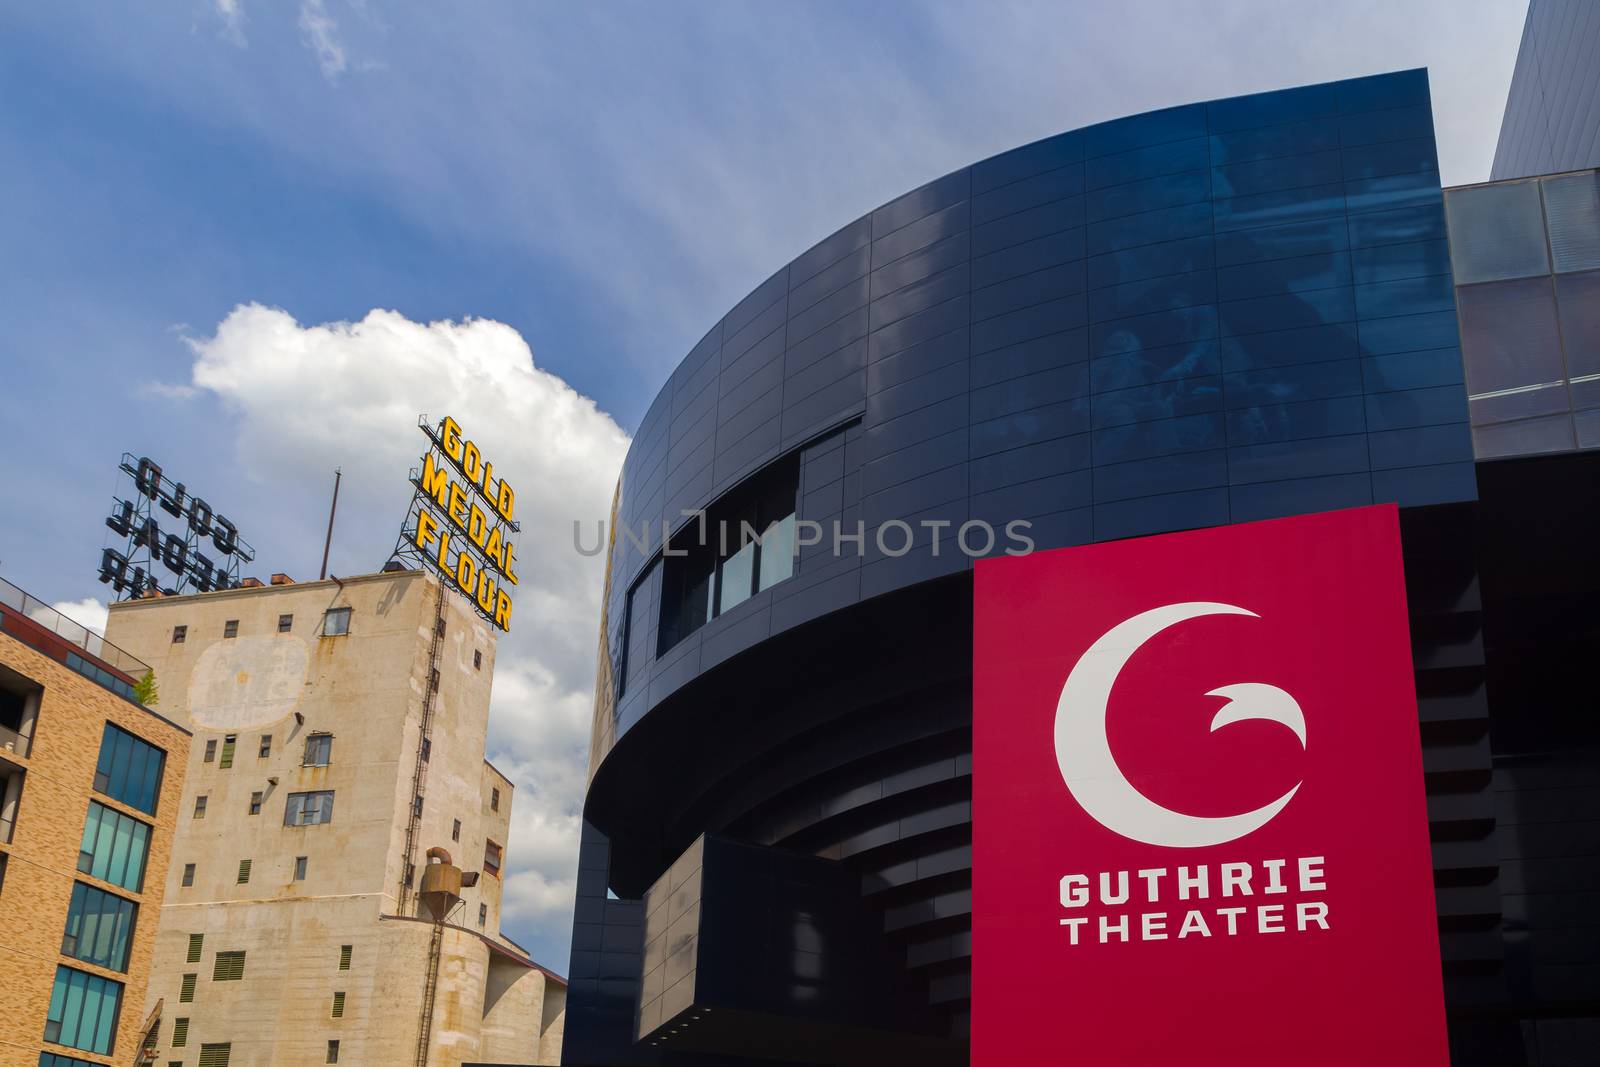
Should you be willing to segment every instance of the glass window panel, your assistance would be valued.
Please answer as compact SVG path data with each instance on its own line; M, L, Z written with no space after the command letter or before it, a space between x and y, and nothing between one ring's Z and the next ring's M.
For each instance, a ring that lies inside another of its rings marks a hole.
M165 755L161 750L108 723L104 729L95 778L96 790L134 808L150 813L154 812L161 779Z
M1193 104L1139 114L1098 124L1082 130L1085 154L1091 157L1117 152L1144 145L1154 145L1204 135L1207 121L1205 105Z
M1448 348L1429 351L1402 353L1369 358L1363 361L1363 380L1367 391L1373 393L1463 383L1462 358L1458 348Z
M1356 323L1344 322L1295 329L1234 336L1223 339L1221 343L1222 363L1225 370L1247 370L1355 358L1359 353Z
M752 596L753 568L755 552L754 542L747 542L723 561L720 567L720 586L719 613L727 611Z
M1360 365L1353 360L1285 367L1228 374L1224 376L1224 403L1230 409L1249 406L1279 404L1341 396L1358 395L1362 392Z
M1320 153L1272 158L1254 162L1213 168L1213 183L1217 197L1245 195L1334 183L1341 179L1341 160L1339 151L1326 151Z
M1103 393L1092 397L1092 426L1097 429L1125 423L1152 421L1219 410L1221 406L1220 375L1161 382L1157 384Z
M1351 244L1351 228L1342 215L1307 221L1295 221L1218 234L1215 240L1215 255L1218 267L1263 262L1347 250Z
M1570 272L1600 268L1600 171L1542 179L1551 255L1555 272Z
M1363 213L1376 212L1405 207L1421 207L1438 204L1441 200L1441 192L1437 172L1415 173L1346 181L1346 206L1353 217Z
M1097 287L1207 268L1214 263L1213 238L1207 235L1140 246L1090 257L1086 263L1087 285Z
M1086 222L1095 222L1157 209L1197 203L1208 199L1211 194L1210 172L1202 169L1180 174L1168 175L1092 190L1084 196Z
M1286 293L1227 302L1220 306L1223 337L1312 326L1326 323L1347 322L1357 319L1353 286L1346 285L1337 288L1298 293Z
M1195 204L1146 212L1093 224L1086 230L1086 250L1094 255L1128 249L1138 246L1204 235L1212 232L1212 209L1209 203Z
M83 883L76 883L72 893L63 938L62 953L107 969L126 971L137 905Z
M101 1055L109 1055L112 1049L115 1028L123 986L119 983L62 966L57 969L44 1035L45 1040Z
M1164 380L1220 373L1221 367L1220 347L1217 341L1208 339L1175 346L1143 349L1134 352L1122 353L1093 361L1090 366L1090 383L1094 393L1155 383Z
M1446 197L1454 275L1458 284L1517 278L1547 273L1549 269L1546 253L1545 230L1537 182L1528 181L1454 189Z
M1334 115L1337 105L1335 87L1331 84L1321 84L1255 94L1211 102L1205 105L1209 128L1214 131L1228 131L1275 125L1292 121Z
M1134 281L1092 290L1088 295L1089 321L1095 322L1165 310L1191 307L1215 302L1217 298L1216 274L1209 269L1196 272Z
M1218 335L1217 310L1212 304L1165 311L1099 323L1090 328L1090 356L1097 358L1118 353L1212 338Z
M1460 288L1458 296L1462 334L1461 343L1469 391L1474 397L1518 388L1561 382L1565 377L1551 282L1549 276Z
M1215 228L1218 233L1324 219L1333 219L1342 222L1346 211L1346 190L1340 182L1288 190L1217 198L1213 203Z
M1590 273L1561 275L1555 279L1555 284L1567 372L1574 380L1600 374L1600 271ZM1575 394L1581 383L1574 382Z
M1250 406L1227 412L1227 438L1230 445L1246 445L1365 432L1366 426L1362 398L1357 395L1287 404Z
M1292 258L1235 265L1217 269L1217 295L1225 301L1275 294L1325 289L1347 284L1352 280L1350 257L1347 252L1323 252Z
M1457 315L1452 312L1432 312L1427 313L1361 321L1358 328L1362 355L1378 355L1452 347L1458 344ZM1458 304L1466 290L1461 288L1457 293Z
M1112 155L1094 156L1086 160L1084 179L1086 189L1095 189L1162 175L1205 169L1209 163L1209 144L1202 127L1194 132L1199 135L1185 140L1167 142Z
M1135 498L1111 504L1097 505L1094 509L1094 536L1100 540L1139 536L1161 532L1218 525L1229 522L1229 494L1225 487L1150 497Z
M764 590L792 576L795 557L795 516L793 512L768 526L764 534L761 546L759 589Z
M1214 127L1211 139L1211 160L1217 164L1232 164L1283 156L1299 155L1340 148L1339 130L1335 120L1324 118L1246 130L1218 133Z
M1564 412L1570 409L1569 391L1565 382L1530 385L1469 397L1471 420L1474 424L1485 424Z
M1349 242L1352 248L1373 247L1389 244L1445 239L1447 230L1443 205L1437 195L1426 202L1396 209L1355 214L1348 218Z
M1365 399L1368 431L1375 431L1464 422L1467 417L1467 404L1464 389L1456 384L1429 388L1407 390L1368 395Z
M1355 283L1363 284L1407 278L1450 274L1449 242L1440 240L1399 244L1386 244L1355 249L1352 256Z
M1433 137L1428 137L1386 142L1342 149L1343 174L1348 178L1367 178L1412 173L1424 173L1438 171Z
M1454 294L1451 278L1446 274L1427 277L1411 277L1355 286L1356 305L1363 320L1435 312L1448 312L1454 309Z
M1094 432L1092 436L1094 460L1102 464L1129 461L1194 450L1219 448L1226 443L1223 418L1218 412L1160 421L1137 423Z
M1572 450L1574 446L1573 419L1567 412L1530 419L1475 426L1473 430L1474 451L1478 459L1483 460Z
M1097 504L1137 497L1158 495L1227 484L1226 454L1224 450L1188 452L1132 462L1097 467L1094 471L1094 496Z

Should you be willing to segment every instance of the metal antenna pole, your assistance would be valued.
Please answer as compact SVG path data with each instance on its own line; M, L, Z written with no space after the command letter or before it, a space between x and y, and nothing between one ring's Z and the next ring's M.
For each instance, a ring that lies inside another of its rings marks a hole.
M327 576L328 561L337 506L337 501L342 472L341 468L336 468L336 476L325 542L324 552L319 580L324 580Z

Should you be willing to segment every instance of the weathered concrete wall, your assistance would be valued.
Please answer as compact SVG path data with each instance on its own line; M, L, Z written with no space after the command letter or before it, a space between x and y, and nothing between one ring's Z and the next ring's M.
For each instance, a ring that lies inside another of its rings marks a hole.
M450 1065L473 1059L480 1041L489 950L477 934L498 939L502 882L482 871L486 841L507 849L513 788L484 758L496 637L458 595L445 595L433 721L422 789L414 790L440 585L420 572L401 573L144 601L114 607L107 637L152 663L166 706L196 726L187 772L150 999L166 996L168 1018L190 1018L189 1051L206 1042L231 1042L233 1067L325 1063L328 1040L340 1040L340 1063L413 1063L431 930L427 924L383 919L400 913L408 821L422 796L411 861L421 870L428 847L444 847L463 871L481 873L448 920L466 929L445 932L429 1064ZM333 819L327 825L284 826L289 793L333 790ZM496 1022L529 1056L540 1040L541 1013ZM243 982L211 982L216 950L248 953ZM306 738L317 731L333 734L330 765L302 767ZM349 635L322 636L324 611L351 607ZM185 973L198 974L195 1003L173 1008ZM162 1027L159 1061L177 1057L170 1022ZM186 960L190 933L206 934L201 963ZM339 945L354 945L351 971L337 971ZM334 992L346 993L343 1019L329 1017ZM236 735L232 767L220 765L228 734ZM252 863L248 883L238 882L241 859ZM180 884L188 863L195 864L193 886ZM307 861L304 880L294 879L297 856ZM205 760L206 742L215 740L217 758ZM237 637L223 637L228 622L237 620ZM196 818L195 801L205 795L205 815ZM186 627L184 641L172 643L175 626ZM277 629L282 615L293 616L286 633ZM404 914L420 914L414 893Z

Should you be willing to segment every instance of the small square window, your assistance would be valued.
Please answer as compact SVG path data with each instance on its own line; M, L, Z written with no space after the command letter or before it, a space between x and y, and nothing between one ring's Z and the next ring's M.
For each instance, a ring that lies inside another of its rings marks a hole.
M211 739L206 742L203 759L203 762L209 763L214 762L216 754L217 744L217 739Z
M479 903L478 923L481 927L486 925L488 908L486 903Z
M195 799L193 813L193 817L197 819L205 817L208 798L207 795L198 795Z
M265 734L261 736L258 754L258 758L266 758L270 756L272 747L272 734Z
M340 636L349 634L350 621L352 609L347 607L329 609L325 612L322 632L324 636Z
M181 883L183 887L192 887L194 883L196 868L195 863L188 863L184 865Z
M187 629L186 625L178 625L173 628L171 640L173 644L181 644L185 642L186 638Z
M293 614L280 614L278 617L277 628L277 632L282 633L288 633L292 631L293 623Z
M482 655L481 650L474 650L473 659L474 668L480 670L482 665Z
M263 792L256 791L251 793L248 814L252 816L259 815L261 811L263 800Z
M295 858L294 876L294 880L299 881L305 880L307 872L308 862L308 857L304 856L300 856Z
M453 820L452 836L452 840L459 843L462 826L460 821L460 819Z
M340 1041L330 1039L327 1043L326 1063L334 1064L339 1062L339 1057Z
M239 620L226 620L224 628L223 637L226 639L236 638L238 634Z
M491 810L498 812L500 805L500 793L498 788L491 788Z
M303 766L328 766L331 761L331 746L333 735L326 733L310 734L306 739L303 762Z

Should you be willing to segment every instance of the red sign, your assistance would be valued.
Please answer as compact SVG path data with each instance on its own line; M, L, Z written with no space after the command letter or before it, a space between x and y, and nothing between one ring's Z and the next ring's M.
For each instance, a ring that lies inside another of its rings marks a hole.
M1447 1065L1440 962L1397 511L1388 505L981 561L975 577L972 1065L979 1067L1068 1064Z

